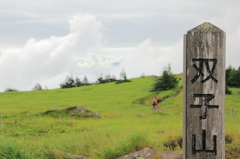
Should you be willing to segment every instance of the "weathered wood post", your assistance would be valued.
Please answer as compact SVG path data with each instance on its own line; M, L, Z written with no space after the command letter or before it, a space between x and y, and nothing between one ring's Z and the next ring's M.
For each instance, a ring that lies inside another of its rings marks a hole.
M184 153L184 159L225 159L225 143L224 126L225 92L225 32L213 25L207 22L206 22L188 31L184 36L184 110L184 131L183 135L184 147L183 145Z

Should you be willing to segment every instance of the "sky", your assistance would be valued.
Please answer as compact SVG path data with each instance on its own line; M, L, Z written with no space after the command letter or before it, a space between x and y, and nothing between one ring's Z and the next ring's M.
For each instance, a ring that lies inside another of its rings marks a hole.
M240 16L239 12L240 8L240 0L204 0L200 1L194 0L96 0L37 0L0 0L0 93L8 88L12 88L22 91L31 91L34 86L38 83L44 88L53 89L59 88L60 84L64 82L67 76L79 77L82 80L85 75L90 82L95 82L100 75L115 75L118 79L122 69L124 69L128 78L140 77L143 74L160 76L164 68L170 64L173 73L178 74L183 72L183 35L193 28L205 22L209 22L226 32L226 67L230 65L236 68L240 66L239 62L240 56Z

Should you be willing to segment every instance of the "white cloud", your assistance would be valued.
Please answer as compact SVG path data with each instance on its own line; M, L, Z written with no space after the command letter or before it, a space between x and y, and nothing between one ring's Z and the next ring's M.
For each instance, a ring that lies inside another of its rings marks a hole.
M103 48L99 50L106 51L122 51L125 50L123 51L128 50L134 50L134 47L122 47L118 48Z
M113 64L114 63L118 63L122 61L123 61L124 57L122 56L118 58L112 56L106 55L99 55L91 53L90 52L88 57L84 57L80 58L77 60L78 62L77 66L83 68L90 68L94 67L103 68L110 68Z
M51 86L48 87L55 88L59 87L60 77L62 81L63 81L66 74L72 70L77 70L77 64L76 57L79 57L88 55L89 49L97 48L101 46L104 40L103 31L103 26L101 22L97 21L95 17L88 14L83 16L75 16L69 20L70 26L70 33L64 36L57 37L53 36L49 38L38 41L34 38L30 38L23 47L5 49L2 53L0 57L0 74L1 78L0 85L0 90L3 90L9 87L12 87L21 90L29 90L38 82L48 86L49 85L48 81L50 81Z
M134 53L127 57L119 66L118 70L119 72L121 68L124 68L127 73L128 78L139 77L144 73L146 75L160 75L163 70L163 68L168 66L168 64L171 64L172 72L174 73L178 73L182 72L183 55L182 48L182 40L172 47L158 47L154 45L151 39L147 39L141 43L135 48Z

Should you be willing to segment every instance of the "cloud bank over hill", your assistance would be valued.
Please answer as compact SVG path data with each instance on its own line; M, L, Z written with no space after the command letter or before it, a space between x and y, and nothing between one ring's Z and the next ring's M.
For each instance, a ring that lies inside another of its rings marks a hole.
M154 45L151 39L147 39L141 43L137 46L136 47L132 54L130 55L121 62L119 66L126 69L125 70L132 76L130 77L140 77L143 73L146 75L155 75L159 76L162 72L164 67L167 67L170 63L173 73L181 73L182 71L183 66L182 53L182 44L183 46L181 39L174 47L168 48L162 48Z
M88 14L83 16L75 16L69 20L69 25L70 31L68 35L62 36L57 37L53 36L48 39L45 39L38 41L33 38L29 39L23 47L17 48L9 48L3 51L1 55L0 62L0 69L1 81L0 86L1 90L7 87L12 87L17 88L21 90L29 90L38 82L43 85L49 86L51 88L58 88L60 83L64 80L67 74L71 71L75 72L78 63L77 58L82 57L88 55L89 49L99 48L104 42L104 36L102 31L104 28L101 22L96 20L94 16Z
M31 38L21 47L9 47L1 51L0 58L0 92L7 88L14 88L23 91L28 91L32 89L36 83L40 83L44 89L46 85L49 89L58 88L61 83L65 80L66 76L72 74L82 79L86 75L90 82L95 82L100 75L113 74L118 78L123 67L126 72L128 78L140 77L143 73L146 75L160 75L164 67L171 63L172 73L182 73L183 57L183 34L192 28L190 27L182 33L181 37L177 36L179 41L167 46L164 42L160 42L151 37L147 37L134 46L116 47L115 48L108 44L111 43L111 38L107 37L106 32L108 29L101 20L94 15L88 14L74 15L68 20L69 24L69 32L61 36L53 36L41 39ZM235 67L239 67L240 49L239 41L240 39L240 22L236 19L240 18L238 13L239 7L235 6L227 10L222 16L210 17L207 19L199 19L199 24L208 21L224 30L227 36L226 62L226 66L231 65ZM128 50L130 53L120 52L123 50ZM110 54L111 50L115 53Z
M135 47L132 54L118 57L105 54L100 54L94 53L91 51L103 48L107 42L107 38L104 34L104 30L106 29L101 22L97 20L95 16L87 14L82 16L73 16L69 21L69 34L62 36L52 36L47 39L43 39L38 41L34 38L30 38L23 47L13 48L8 48L2 52L0 60L0 76L1 74L0 90L2 91L7 88L14 88L20 90L31 90L36 83L40 83L44 89L45 85L50 89L55 88L59 88L59 86L65 79L67 75L73 74L73 76L82 78L86 75L91 82L95 82L101 73L114 75L118 77L123 67L127 73L128 78L137 77L144 73L147 75L159 75L162 67L170 63L169 58L173 55L168 53L165 55L161 52L161 48L153 46L151 39L147 39ZM179 52L177 56L181 56L181 52Z

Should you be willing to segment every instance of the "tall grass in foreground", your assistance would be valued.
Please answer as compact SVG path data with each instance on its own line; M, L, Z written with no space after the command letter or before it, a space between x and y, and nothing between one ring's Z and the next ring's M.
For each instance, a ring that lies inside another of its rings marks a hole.
M0 151L0 155L1 159L28 159L33 158L28 151L21 149L21 145L18 143L12 140L7 138L5 139L6 138L1 138Z
M21 151L28 152L28 156L32 156L34 158L47 158L51 156L49 159L53 157L55 150L88 156L94 159L100 158L105 159L111 159L122 156L145 147L148 146L161 151L172 149L163 145L171 140L169 136L181 136L181 134L175 133L180 131L182 126L178 119L180 115L175 117L170 115L164 115L160 113L155 113L151 112L145 117L141 117L136 114L131 117L123 117L112 119L107 118L103 119L89 119L76 121L70 120L61 120L61 122L55 121L45 121L45 127L49 128L49 133L38 133L42 128L33 127L32 130L28 128L29 134L25 132L21 134L20 132L24 131L25 127L15 132L9 128L8 131L12 131L13 133L8 134L12 142L18 144ZM61 134L60 130L65 130L65 132ZM48 125L56 125L51 127ZM60 157L56 155L58 159ZM1 138L0 142L2 142Z

